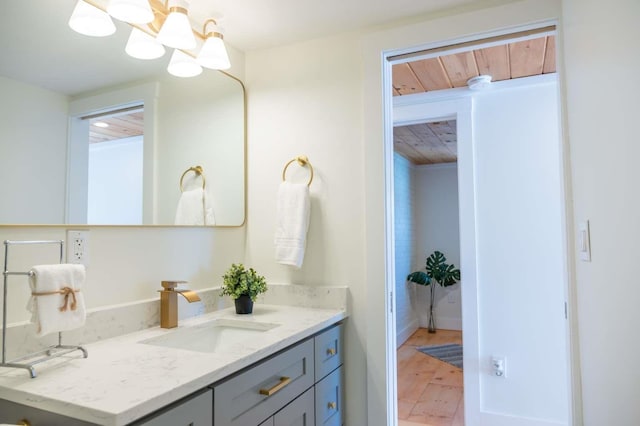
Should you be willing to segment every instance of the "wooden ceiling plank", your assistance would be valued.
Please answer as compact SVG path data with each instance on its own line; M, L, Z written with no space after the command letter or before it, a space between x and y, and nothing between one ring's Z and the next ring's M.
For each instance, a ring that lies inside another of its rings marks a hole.
M511 76L509 64L509 56L508 49L506 45L492 47L475 50L474 53L475 58L478 68L479 73L482 75L488 75L492 76L492 81L498 81L510 79Z
M444 67L453 86L454 87L465 87L467 80L478 75L478 71L473 53L472 51L465 52L441 57Z
M421 93L425 91L417 78L407 63L393 65L392 72L393 87L402 95L406 95L416 93Z
M452 88L451 82L448 78L444 68L438 58L431 58L409 63L409 65L420 82L423 87L428 91L447 89Z
M511 71L511 78L517 78L541 74L543 70L544 57L545 53L546 42L546 38L537 38L509 44L509 48Z
M138 109L137 111L125 113L120 113L110 116L99 116L91 119L90 134L90 143L95 143L126 138L134 136L139 136L144 134L144 112ZM100 121L105 123L109 126L105 128L95 126L95 123Z
M548 36L546 42L546 48L544 60L543 71L544 74L551 73L556 73L556 45L555 40L556 40L555 36Z
M407 130L409 130L414 137L421 138L436 137L436 134L432 130L428 124L429 123L421 123L423 124L418 124L406 126Z
M416 151L409 144L403 143L394 144L394 151L398 153L409 160L412 164L425 164L425 162L429 160L425 158Z

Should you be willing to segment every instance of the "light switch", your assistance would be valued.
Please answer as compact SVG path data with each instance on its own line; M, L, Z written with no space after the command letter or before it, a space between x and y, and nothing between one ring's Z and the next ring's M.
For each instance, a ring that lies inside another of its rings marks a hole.
M581 261L591 262L590 237L589 220L578 223L578 236L577 234L578 241L578 250Z

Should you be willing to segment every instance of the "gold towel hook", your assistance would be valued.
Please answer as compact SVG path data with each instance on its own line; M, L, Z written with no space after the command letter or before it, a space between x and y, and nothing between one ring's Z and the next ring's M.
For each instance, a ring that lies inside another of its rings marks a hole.
M190 172L194 172L196 175L196 177L199 176L202 178L202 187L203 191L205 189L206 181L204 174L204 172L202 167L198 165L198 166L191 167L185 171L182 175L180 179L180 188L181 192L184 192L183 184L183 180L186 174Z
M286 181L286 172L289 165L296 161L301 167L308 166L310 171L310 177L307 186L310 186L313 180L314 175L314 171L312 166L307 156L299 156L294 158L285 164L282 174L282 181Z

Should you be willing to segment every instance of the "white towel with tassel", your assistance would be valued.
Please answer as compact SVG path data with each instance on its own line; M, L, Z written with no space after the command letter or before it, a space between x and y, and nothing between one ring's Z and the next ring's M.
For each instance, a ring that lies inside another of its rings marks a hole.
M38 265L32 267L29 281L32 292L27 308L32 314L31 322L36 324L36 336L40 337L57 332L75 329L84 325L86 317L86 310L82 291L86 274L84 265L74 264L55 264L51 265Z
M275 258L278 263L293 266L300 268L303 262L306 244L306 235L309 227L310 209L310 204L309 189L307 184L302 184L283 182L280 185L277 198L277 211L275 241Z
M215 219L212 206L206 192L202 187L183 191L179 200L175 217L175 225L215 225Z

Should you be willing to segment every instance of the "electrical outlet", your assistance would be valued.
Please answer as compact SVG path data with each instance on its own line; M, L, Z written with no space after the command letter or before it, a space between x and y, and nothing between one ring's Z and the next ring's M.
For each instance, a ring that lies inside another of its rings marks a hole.
M490 361L491 361L491 374L496 377L502 378L506 378L506 358L499 356L493 356Z
M450 292L447 295L447 299L448 303L452 304L456 303L456 299L454 293Z
M82 264L87 266L89 262L89 230L67 230L67 262L74 264Z

